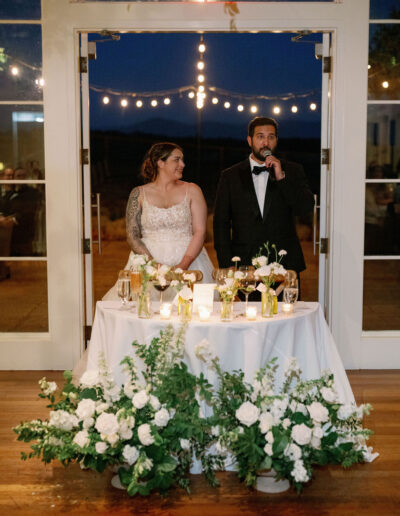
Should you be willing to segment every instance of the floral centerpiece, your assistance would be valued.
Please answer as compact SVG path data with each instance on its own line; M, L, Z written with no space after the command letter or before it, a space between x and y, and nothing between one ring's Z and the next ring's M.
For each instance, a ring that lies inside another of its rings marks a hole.
M201 347L197 349L197 355L216 371L219 381L219 389L213 400L214 415L212 420L215 434L219 436L216 448L224 456L230 454L236 462L239 477L249 486L256 486L263 472L270 470L276 480L287 479L299 492L304 484L311 481L314 465L341 464L344 468L356 463L373 460L376 456L366 445L366 441L372 432L362 427L362 416L370 411L370 405L342 404L338 399L334 386L333 374L326 370L318 380L301 381L299 368L295 358L288 359L284 375L284 382L277 394L274 383L277 366L274 358L256 373L253 383L246 383L243 371L224 372L204 340Z
M273 312L274 304L273 300L274 292L271 288L279 276L284 276L286 273L286 269L280 264L282 258L288 253L283 249L278 252L275 243L271 246L275 254L275 261L269 263L269 258L271 253L268 242L264 246L267 255L261 255L262 248L260 250L260 254L252 259L252 264L256 267L255 276L260 282L256 289L262 293L261 306L261 312L263 317L273 317Z
M173 483L189 490L188 472L194 456L201 461L203 470L212 485L216 485L213 456L205 453L212 438L206 420L202 418L198 398L211 399L210 386L201 375L198 379L189 372L182 360L184 345L184 326L175 335L171 326L148 346L133 343L137 354L144 362L144 371L139 375L132 357L128 356L122 361L127 379L125 386L116 385L103 360L100 371L86 371L76 386L72 381L72 374L69 370L64 373L66 383L57 402L55 396L57 385L44 379L39 382L42 390L41 397L49 400L50 415L47 421L36 420L22 423L14 429L20 441L33 442L29 455L22 453L22 459L37 457L46 463L56 459L66 466L72 462L79 462L83 467L102 472L109 466L118 466L119 481L130 495L148 495L154 488L165 492Z
M134 255L131 260L134 268L140 272L141 280L141 288L138 300L138 316L142 318L150 318L151 316L150 295L148 287L150 281L156 277L157 272L156 263L153 259L149 259L147 255ZM160 277L161 278L163 277L162 273ZM165 273L164 275L164 281L165 279Z
M224 280L224 282L216 287L219 293L221 300L221 321L229 321L233 319L233 302L237 295L238 291L241 286L241 280L245 274L242 271L229 269L228 276Z
M177 290L177 294L174 299L173 304L177 305L178 314L184 320L190 320L192 314L193 284L196 282L197 278L195 273L184 272L181 268L176 268L171 273L173 278L170 284L172 286Z

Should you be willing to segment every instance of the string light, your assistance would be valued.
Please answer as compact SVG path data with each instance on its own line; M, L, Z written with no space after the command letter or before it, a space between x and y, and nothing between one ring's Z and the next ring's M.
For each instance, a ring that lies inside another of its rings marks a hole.
M190 98L194 98L195 97L195 93L192 91L191 90L188 94L189 99Z
M158 104L157 100L155 99L154 98L151 102L151 106L154 107L156 107Z
M136 102L136 106L139 108L141 108L143 106L143 102L141 100L137 100Z
M389 88L389 82L387 81L383 81L382 83L382 87L386 89Z
M206 77L202 74L199 74L197 78L198 82L200 82L200 83L204 82L205 78Z
M205 89L203 85L201 85L198 87L198 91L200 92L204 92Z
M244 110L244 106L241 104L240 103L237 107L237 109L240 113L241 112Z
M205 66L204 62L205 61L198 61L197 65L197 69L201 71L202 69L203 71Z
M41 77L35 80L35 84L41 87L43 87L45 83L44 79Z
M206 47L204 43L202 42L201 42L198 47L198 49L200 53L204 53L206 51Z
M316 103L311 103L310 105L310 109L313 111L314 111L318 108L317 107Z
M171 102L170 97L169 99L168 97L164 99L164 103L165 105L169 105Z
M251 113L257 113L258 109L256 105L252 105L250 108Z
M122 99L120 103L123 108L124 106L124 108L128 106L128 101L126 99Z
M229 109L231 105L230 102L226 101L225 103L224 101L224 108Z
M15 66L12 66L11 69L11 74L14 76L18 76L20 72L19 68Z
M282 109L278 106L274 106L273 109L273 113L276 114L280 114L281 110Z
M218 104L219 100L217 97L213 97L212 99L212 103L215 105Z
M291 112L293 113L297 113L298 111L298 107L295 105L294 104L291 108Z
M109 104L110 100L111 99L107 96L104 96L102 100L102 101L105 105Z

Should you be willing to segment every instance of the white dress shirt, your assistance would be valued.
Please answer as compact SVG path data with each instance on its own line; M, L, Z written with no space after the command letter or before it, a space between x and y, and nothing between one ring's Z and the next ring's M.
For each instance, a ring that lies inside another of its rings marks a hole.
M252 173L252 177L257 198L258 202L260 208L261 216L263 216L264 202L269 175L270 174L266 171L256 175ZM254 166L263 166L263 164L258 163L249 156L250 166L252 171Z

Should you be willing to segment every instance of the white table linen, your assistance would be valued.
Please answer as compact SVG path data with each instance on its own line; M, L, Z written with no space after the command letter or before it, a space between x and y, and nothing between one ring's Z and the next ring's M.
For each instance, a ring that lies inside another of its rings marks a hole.
M238 315L244 312L244 303L235 303L235 319L228 323L219 321L219 303L214 303L214 312L209 322L201 322L195 314L187 327L184 360L192 373L199 375L201 371L212 384L216 383L215 373L209 370L204 363L195 356L195 346L203 339L207 339L214 353L219 357L222 368L228 371L243 369L246 381L251 382L256 371L272 358L277 357L279 366L276 377L276 389L282 385L285 360L290 357L296 357L302 371L302 379L307 380L318 378L323 370L330 369L335 376L335 385L340 401L347 403L354 402L354 397L343 365L334 341L318 303L298 302L294 313L289 316L281 313L281 306L279 302L279 312L271 319L258 317L256 321L247 321L244 316ZM97 306L89 349L87 369L97 369L100 353L102 353L118 384L123 384L125 380L120 363L126 355L134 355L133 340L148 344L154 338L159 336L160 331L170 323L177 329L181 323L176 315L169 321L162 321L156 313L151 319L140 319L131 311L120 309L120 303L113 301L99 301ZM260 303L249 303L257 308L260 313Z

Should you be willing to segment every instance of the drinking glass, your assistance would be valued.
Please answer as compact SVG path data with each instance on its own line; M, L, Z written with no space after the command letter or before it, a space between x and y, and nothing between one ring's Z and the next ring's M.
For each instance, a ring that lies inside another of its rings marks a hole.
M127 304L130 298L131 291L130 274L130 270L120 270L118 277L117 285L118 295L121 300L121 309L127 308Z
M249 292L255 290L256 282L254 271L254 267L249 265L239 266L239 271L243 272L243 277L240 281L240 285L239 289L245 296L245 313L247 313Z
M159 281L155 280L153 283L154 288L159 291L160 295L159 302L160 302L160 306L161 308L162 300L162 295L165 290L170 286L170 284L167 280L166 283L162 285Z
M216 281L218 285L222 285L225 283L225 279L229 276L228 275L229 268L220 268L215 270L215 281Z
M283 293L283 299L284 303L295 304L298 298L298 282L297 278L295 279L290 280L292 281L286 281L285 279L285 285Z
M140 271L132 269L131 268L130 275L130 280L131 296L133 301L136 301L141 291L141 284L142 284Z

